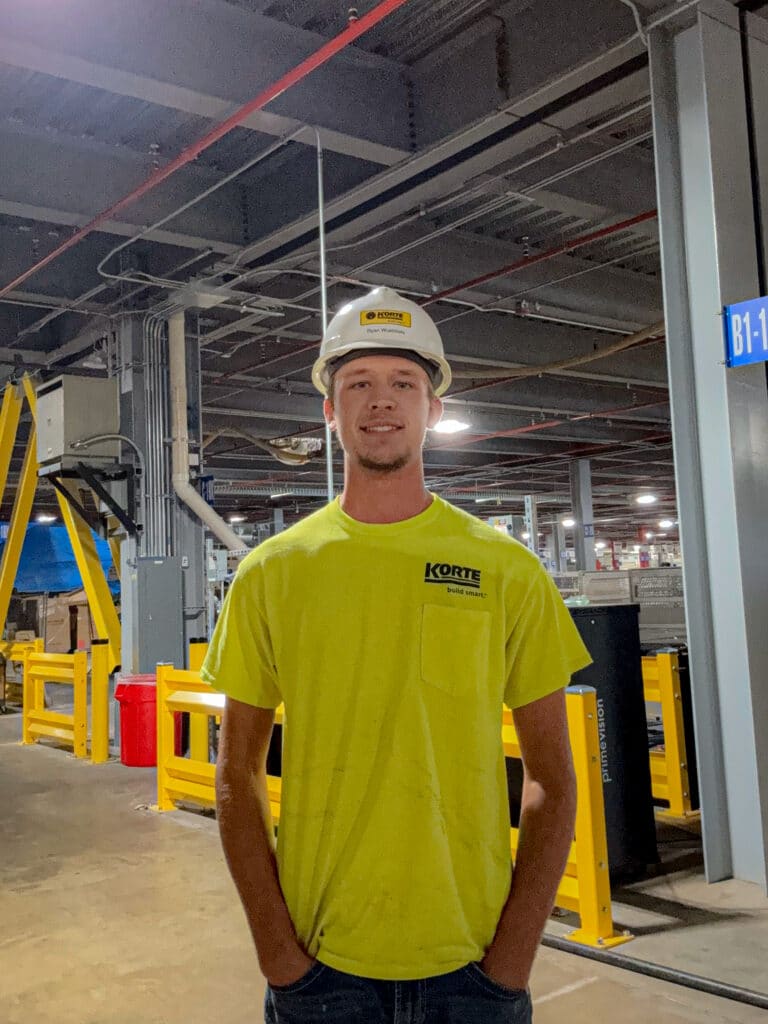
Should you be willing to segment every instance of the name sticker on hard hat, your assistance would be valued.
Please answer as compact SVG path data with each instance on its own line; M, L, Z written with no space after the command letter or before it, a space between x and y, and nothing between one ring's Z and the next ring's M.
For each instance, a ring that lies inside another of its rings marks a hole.
M360 322L363 326L379 324L391 324L409 328L412 326L412 318L410 313L404 311L390 310L370 310L360 313Z

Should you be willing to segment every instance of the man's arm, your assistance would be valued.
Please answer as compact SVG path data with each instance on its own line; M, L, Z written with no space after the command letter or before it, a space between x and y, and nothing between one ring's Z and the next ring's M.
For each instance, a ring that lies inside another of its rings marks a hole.
M558 886L567 862L573 836L576 807L576 786L569 740L564 691L559 691L514 711L513 715L524 767L519 841L510 894L500 919L494 939L483 961L483 969L492 979L509 988L526 988L545 924L553 906Z
M299 945L279 883L274 847L274 832L267 787L266 761L274 720L274 710L254 707L227 697L222 723L216 774L217 817L222 844L229 868L242 902L255 944L262 972L271 984L282 986L298 981L314 963Z

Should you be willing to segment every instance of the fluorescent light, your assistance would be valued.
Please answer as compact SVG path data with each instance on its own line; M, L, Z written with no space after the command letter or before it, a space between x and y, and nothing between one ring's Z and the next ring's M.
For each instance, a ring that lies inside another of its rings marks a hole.
M293 497L293 492L281 492L275 493L270 495L270 500L276 500L285 498L289 498Z
M666 530L670 529L674 526L674 522L669 519L663 519L658 524L660 528Z
M41 513L36 516L36 521L41 524L50 524L56 521L57 517L53 515Z
M652 531L647 531L645 534L645 538L648 540L653 539L655 535Z
M655 504L658 499L656 495L652 494L642 494L637 496L635 500L637 504L644 505L648 505Z
M597 541L595 545L596 550L602 550L606 548L606 543L601 541Z
M229 522L234 524L239 523L245 522L246 517L242 515L233 514L229 516Z
M576 523L575 519L569 517L562 520L562 524L566 529L570 529L574 527Z
M530 533L528 532L522 532L521 536L523 540L529 540L530 538Z
M475 503L480 503L495 502L500 503L500 498L493 496L489 497L479 497L475 498Z
M658 533L657 536L659 538L663 538L667 537L667 533L665 532L660 532L662 533Z
M451 434L460 432L469 429L470 425L461 421L452 419L448 419L442 420L433 428L433 431L437 433Z

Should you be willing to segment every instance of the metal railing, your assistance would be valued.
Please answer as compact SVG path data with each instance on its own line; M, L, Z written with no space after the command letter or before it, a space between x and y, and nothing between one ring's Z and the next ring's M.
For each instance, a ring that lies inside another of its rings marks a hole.
M76 758L86 758L88 754L88 657L87 651L79 651L72 654L44 653L39 650L27 650L24 654L23 710L22 717L22 743L29 746L44 738L53 739L71 748ZM107 762L109 755L109 732L108 697L110 654L108 644L95 642L92 649L91 688L91 760L93 764ZM72 711L61 711L45 707L44 687L47 682L72 687Z
M580 927L567 936L576 943L605 948L623 943L632 938L627 932L615 932L612 920L606 831L599 749L595 690L589 687L572 687L567 690L567 713L578 786L578 800L576 829L568 864L557 894L557 905L580 915ZM157 810L173 811L177 804L187 802L205 807L215 807L215 765L209 762L207 740L204 756L196 757L191 748L189 759L174 753L174 714L181 712L190 714L190 736L196 719L204 726L206 739L210 720L222 714L226 698L202 680L198 671L180 670L170 665L157 665L158 756L157 787ZM520 753L511 713L503 710L502 738L506 756L520 758ZM281 778L266 776L273 820L279 822L280 810ZM519 830L513 827L509 832L513 858L517 849ZM276 725L283 722L283 706L276 711Z
M678 655L673 652L660 652L655 655L643 657L642 664L645 702L660 704L661 709L664 744L663 749L649 751L653 799L667 802L668 808L659 812L661 816L675 818L687 817L698 813L692 806L688 756L685 735L682 692L680 682L680 669Z

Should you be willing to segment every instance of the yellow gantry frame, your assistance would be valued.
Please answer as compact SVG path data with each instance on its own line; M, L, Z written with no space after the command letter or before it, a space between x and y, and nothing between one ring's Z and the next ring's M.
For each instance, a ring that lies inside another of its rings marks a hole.
M29 404L32 421L6 542L0 564L0 626L5 624L37 485L38 469L36 446L36 395L29 377L25 375L20 385L8 383L5 389L0 416L0 496L4 493L24 396ZM57 492L60 511L70 539L81 576L98 637L108 641L109 670L113 671L120 662L120 623L98 555L91 530L74 511L64 497Z

